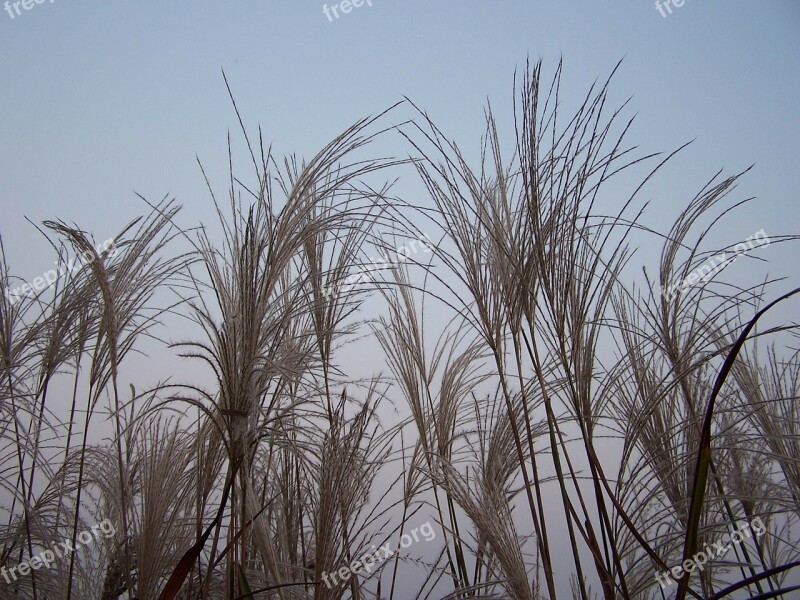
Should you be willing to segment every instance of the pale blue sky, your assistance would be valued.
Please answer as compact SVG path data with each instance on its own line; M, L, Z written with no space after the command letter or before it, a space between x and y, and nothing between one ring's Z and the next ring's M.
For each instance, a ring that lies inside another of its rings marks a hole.
M407 95L428 112L448 135L473 149L483 130L483 105L490 98L501 125L510 131L512 75L527 59L544 58L547 73L564 57L564 101L575 103L593 81L604 78L621 58L625 59L611 89L614 102L631 97L630 110L638 119L628 139L646 152L671 150L691 138L696 140L648 190L643 199L653 199L644 222L664 229L685 203L720 167L731 173L756 163L735 198L757 195L762 199L729 219L722 243L735 243L763 228L770 236L798 232L800 170L796 166L800 121L797 117L800 76L800 4L793 1L690 0L663 19L651 1L463 1L376 0L329 22L318 0L137 3L57 0L36 5L14 18L0 10L0 207L0 231L14 271L28 281L52 266L48 248L24 217L37 221L56 217L75 221L103 241L146 208L133 191L155 200L169 193L185 206L184 226L216 220L194 155L202 159L218 191L224 192L227 178L226 133L239 130L220 72L226 72L250 131L260 124L278 154L296 152L308 158L355 119L378 112ZM764 249L773 273L800 279L800 268L785 247ZM408 151L393 134L372 147L379 156ZM408 176L397 189L415 194L420 187ZM245 157L235 136L236 156ZM649 264L644 247L640 264ZM397 121L411 114L400 110Z
M529 55L552 67L561 55L565 61L565 89L581 93L596 78L605 76L620 58L626 58L613 89L619 100L631 95L638 122L630 138L647 150L665 150L696 137L694 148L673 169L675 191L690 192L721 166L733 172L755 161L759 167L746 180L746 192L756 194L784 217L764 215L764 226L786 224L786 213L795 217L800 175L795 165L800 126L797 113L800 60L800 4L791 0L761 2L692 0L663 19L650 1L490 1L438 2L376 0L329 23L317 0L209 2L113 2L57 0L34 6L13 19L0 11L0 54L3 58L0 90L0 200L3 209L0 229L12 257L30 257L31 232L22 219L68 218L92 228L102 240L125 219L143 211L132 190L153 198L172 193L198 217L211 211L194 158L197 153L214 174L224 175L226 131L237 129L220 73L224 67L249 126L261 125L279 153L296 152L309 156L356 118L382 110L405 94L430 111L444 131L465 143L475 142L482 128L483 103L489 97L500 115L509 116L512 73Z

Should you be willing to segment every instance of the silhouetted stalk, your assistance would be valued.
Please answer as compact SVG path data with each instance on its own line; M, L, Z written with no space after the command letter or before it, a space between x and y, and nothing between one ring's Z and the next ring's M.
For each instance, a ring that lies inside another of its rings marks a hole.
M706 487L711 457L711 430L716 399L744 343L759 319L774 306L800 292L800 288L796 288L773 301L758 311L742 330L726 357L725 361L715 381L713 389L708 402L698 451L688 519L683 558L685 560L694 555L697 549L698 526L706 491ZM678 589L676 593L676 600L684 600L688 589L689 579L688 571L678 582Z

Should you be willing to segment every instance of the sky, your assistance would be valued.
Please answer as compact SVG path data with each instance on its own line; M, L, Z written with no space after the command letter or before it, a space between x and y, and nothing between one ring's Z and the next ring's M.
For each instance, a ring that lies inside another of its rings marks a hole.
M134 192L151 199L172 195L198 219L211 215L211 206L195 157L225 186L227 132L239 129L221 74L225 71L248 128L260 126L278 154L295 153L308 158L353 121L381 111L406 96L430 113L443 132L465 144L476 142L483 128L483 108L488 99L497 113L510 120L513 75L528 59L542 58L547 69L564 59L564 89L579 95L624 59L612 89L619 101L629 98L637 120L631 139L648 151L670 150L691 139L696 142L675 165L659 206L682 203L721 167L730 173L757 164L742 192L762 197L759 216L768 232L795 221L775 216L795 214L800 180L794 151L800 130L797 109L800 62L800 4L790 0L758 2L688 0L663 18L652 1L525 2L520 0L445 2L375 0L329 21L318 1L154 2L45 1L27 10L0 12L0 54L3 58L0 85L0 231L14 264L37 271L39 243L25 217L37 222L55 217L76 221L102 239L146 208Z
M227 134L232 132L236 160L244 160L237 121L222 75L224 70L248 131L260 127L278 155L293 153L309 158L346 127L364 116L378 113L406 97L425 110L448 136L474 149L484 128L484 108L488 100L507 132L511 124L513 75L541 57L549 74L562 59L564 98L575 103L594 81L604 79L622 59L611 89L616 103L627 101L636 121L628 139L646 152L667 151L694 140L647 192L652 204L645 218L664 227L720 168L728 175L756 165L742 182L736 197L759 197L727 220L722 241L733 243L763 229L771 236L798 232L800 66L800 4L794 0L688 0L663 16L651 0L590 1L586 0L433 0L373 0L329 20L323 8L339 5L316 0L152 1L45 0L40 5L29 0L16 11L12 2L0 7L0 234L11 266L22 278L31 278L52 267L47 243L29 222L58 218L77 223L103 241L148 209L137 193L153 201L169 195L185 207L181 222L187 227L214 220L213 207L197 162L202 161L215 188L224 192L227 179ZM765 250L776 273L797 281L800 270L792 252L778 247ZM402 156L408 151L396 134L375 142L375 155ZM412 115L407 107L388 115L391 124ZM416 193L420 186L404 178L398 188Z
M742 181L736 198L759 197L727 219L720 244L735 243L762 229L771 236L797 232L800 179L795 150L800 131L797 113L800 60L800 4L790 0L757 2L688 0L662 12L650 1L490 1L436 2L373 0L345 13L317 0L209 2L27 2L0 12L0 208L0 234L13 270L28 281L51 267L49 247L29 222L57 218L76 222L102 242L148 208L137 193L154 202L168 195L184 206L183 226L215 222L212 204L198 165L200 159L216 192L225 193L227 179L227 135L231 131L236 164L247 167L239 127L222 75L224 70L250 135L259 127L278 156L295 153L308 159L346 127L364 116L378 113L406 97L430 115L444 133L466 147L476 149L484 126L484 107L489 101L506 133L511 133L513 77L530 61L543 60L546 75L563 59L563 96L573 107L594 81L603 81L622 59L610 90L613 103L625 102L636 120L627 140L645 152L666 152L693 140L647 192L648 210L644 220L663 229L717 170L728 175L756 165ZM800 275L791 253L774 246L766 255L775 274ZM408 148L397 134L382 137L370 150L381 156L407 156ZM422 190L409 169L396 187L415 198ZM414 116L409 107L391 113L387 126Z

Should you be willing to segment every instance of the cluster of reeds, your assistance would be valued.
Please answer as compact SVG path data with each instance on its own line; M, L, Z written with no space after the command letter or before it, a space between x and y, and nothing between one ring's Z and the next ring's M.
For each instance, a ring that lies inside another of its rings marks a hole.
M421 111L401 125L382 130L387 114L357 122L308 162L276 159L260 139L252 144L242 124L251 175L231 175L226 202L209 187L222 233L182 228L178 205L165 199L114 237L118 252L98 254L88 233L61 221L44 223L58 256L80 251L93 259L50 289L15 303L0 298L0 486L0 568L9 569L106 518L117 535L28 574L0 580L0 598L66 599L403 598L655 598L792 597L800 508L799 361L794 324L756 330L756 321L792 291L767 304L780 282L768 280L743 289L723 280L725 272L668 297L658 294L706 260L703 242L733 206L726 199L742 174L710 181L661 237L661 259L654 276L630 277L635 238L658 235L643 225L643 189L671 156L642 155L624 142L632 122L609 106L609 78L565 116L560 90L561 66L547 83L540 63L527 68L515 93L513 143L506 145L490 108L480 155L474 162ZM379 283L342 286L389 237L420 237L424 232L439 240L432 254L388 266ZM168 345L189 369L204 369L212 384L192 383L189 376L142 384L128 356L154 343ZM655 577L758 517L767 527L766 535L735 545L729 554L663 588ZM437 524L436 539L396 553L374 570L324 584L324 576L407 534L421 514ZM413 165L431 202L405 204L374 180L407 164ZM368 333L377 341L388 373L356 378L342 368L344 353L357 354ZM412 149L412 160L360 158L374 138L398 132ZM190 322L194 335L167 344L161 324L177 317ZM4 254L0 254L0 288L14 284ZM621 201L616 180L635 182ZM367 320L366 309L378 305L379 316ZM795 237L771 236L778 247Z

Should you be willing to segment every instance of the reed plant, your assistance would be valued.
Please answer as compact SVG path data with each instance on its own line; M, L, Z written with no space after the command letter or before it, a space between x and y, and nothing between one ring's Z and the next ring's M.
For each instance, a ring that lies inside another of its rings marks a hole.
M164 198L114 236L118 252L97 251L89 233L63 221L45 221L41 230L59 258L79 251L88 265L34 296L0 299L0 598L64 599L426 598L611 599L790 597L795 593L800 486L797 403L800 367L796 323L762 322L797 300L781 279L761 279L737 286L724 269L690 287L674 287L719 250L708 245L733 210L745 210L751 200L731 200L743 173L713 176L664 232L647 226L645 192L677 152L647 155L628 143L633 122L624 103L612 109L611 77L592 86L571 112L561 90L562 66L548 79L537 62L516 77L510 136L490 105L477 159L451 139L411 100L353 124L309 161L278 157L239 120L247 164L241 173L229 139L230 175L223 200L203 169L218 223L190 227L176 202ZM700 548L760 521L766 529L664 587L655 576L691 559ZM371 254L424 235L437 240L429 255L387 265L368 282L349 286ZM116 534L28 574L14 571L56 542L77 543L80 533L107 518ZM149 381L130 364L155 343L187 368L166 381ZM412 203L396 196L389 175L410 166L430 198ZM369 158L374 140L393 134L407 144L409 158ZM436 540L402 546L423 515L436 524ZM377 360L370 375L349 373L347 366L364 345ZM636 270L640 241L662 249L655 268ZM397 551L371 569L353 566L387 544ZM0 240L0 288L16 286ZM165 333L177 319L190 333L175 338ZM776 248L797 241L794 235L772 235ZM403 109L413 115L396 125L387 125Z

